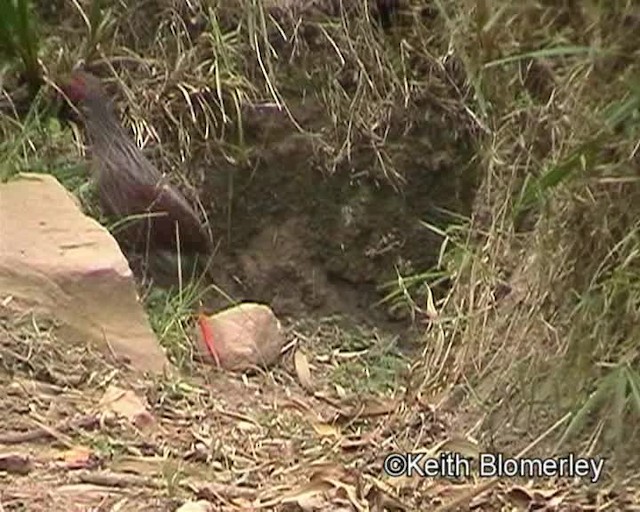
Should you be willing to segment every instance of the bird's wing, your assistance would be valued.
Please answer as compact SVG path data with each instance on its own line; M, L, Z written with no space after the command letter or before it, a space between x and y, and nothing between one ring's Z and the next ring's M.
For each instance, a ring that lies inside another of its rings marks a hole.
M149 211L166 214L166 221L175 229L176 222L180 232L181 241L186 245L196 248L208 249L210 245L209 237L196 213L181 192L174 186L163 180L155 189L154 197L150 203Z

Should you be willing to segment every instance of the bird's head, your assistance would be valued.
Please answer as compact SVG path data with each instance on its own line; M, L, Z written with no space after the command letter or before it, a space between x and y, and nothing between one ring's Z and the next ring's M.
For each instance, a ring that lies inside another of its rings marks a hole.
M69 78L60 88L66 96L74 105L79 106L88 101L104 98L104 92L99 79L95 76L87 72L81 71L74 71Z
M60 89L68 105L62 109L62 117L76 122L80 120L79 118L85 118L93 112L99 111L99 107L105 106L108 102L102 86L99 79L95 76L85 71L74 71L66 81L61 84Z

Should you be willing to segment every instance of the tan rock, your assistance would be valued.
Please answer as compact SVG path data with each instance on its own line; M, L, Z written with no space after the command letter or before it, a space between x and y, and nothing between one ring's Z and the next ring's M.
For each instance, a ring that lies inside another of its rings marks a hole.
M4 297L11 296L10 306L23 310L32 310L58 321L64 333L62 339L84 343L90 343L138 370L156 372L162 372L168 364L165 354L159 345L137 296L131 270L117 243L104 227L81 212L74 197L50 175L24 174L16 179L0 185L0 290Z
M243 371L258 367L267 367L273 365L279 358L281 350L284 344L284 339L279 320L268 306L254 303L243 303L208 317L202 317L196 328L195 336L200 357L206 362L213 363L216 361L204 341L202 321L206 322L206 326L213 342L221 367L228 370L237 371Z

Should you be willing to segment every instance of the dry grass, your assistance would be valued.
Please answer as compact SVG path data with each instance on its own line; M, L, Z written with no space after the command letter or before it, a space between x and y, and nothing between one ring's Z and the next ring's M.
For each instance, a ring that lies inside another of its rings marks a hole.
M458 382L484 417L473 431L508 444L509 432L523 431L534 436L546 427L562 409L576 412L555 450L566 450L570 436L586 429L589 434L579 449L592 454L615 448L619 454L638 432L629 422L638 415L637 325L637 179L638 113L637 78L640 48L630 41L630 29L639 22L625 4L555 8L538 5L505 4L496 14L482 13L483 2L477 2L470 18L467 10L451 11L452 46L466 58L471 80L476 86L479 114L490 131L478 140L478 160L484 175L469 233L450 236L450 259L443 263L456 283L441 305L446 317L430 330L436 343L428 349L424 367L425 383Z

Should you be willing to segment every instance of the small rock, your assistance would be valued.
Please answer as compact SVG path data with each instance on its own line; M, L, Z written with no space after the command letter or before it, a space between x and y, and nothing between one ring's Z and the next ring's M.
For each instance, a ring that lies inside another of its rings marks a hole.
M267 305L252 303L245 303L227 309L211 316L201 318L196 327L197 348L202 359L206 362L213 364L215 360L204 339L203 330L207 329L209 333L222 368L233 371L243 371L258 367L267 367L273 365L279 358L281 350L284 344L284 337L281 330L281 324L271 309Z
M175 511L177 512L211 512L213 509L212 505L208 501L202 500L197 501L190 501L186 502Z

